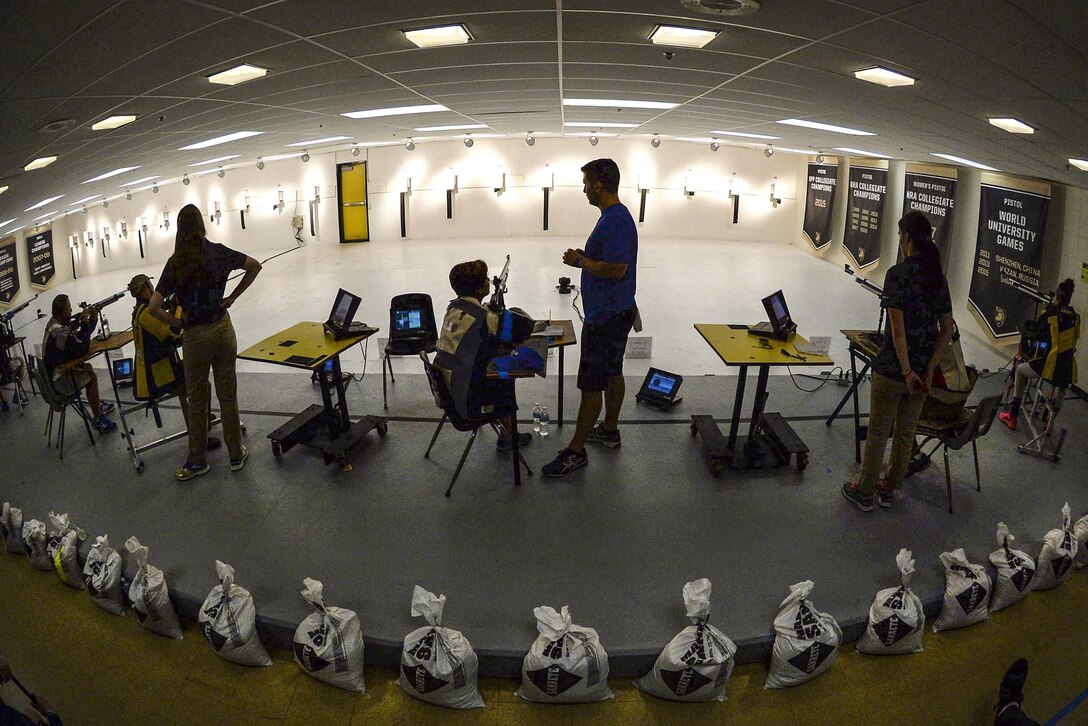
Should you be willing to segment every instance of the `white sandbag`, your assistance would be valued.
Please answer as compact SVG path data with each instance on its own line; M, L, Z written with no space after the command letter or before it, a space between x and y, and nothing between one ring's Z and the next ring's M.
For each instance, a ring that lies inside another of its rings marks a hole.
M302 596L315 608L315 612L307 616L296 629L293 644L294 658L299 667L309 675L329 685L359 693L365 692L363 669L364 645L360 621L356 613L352 610L323 605L323 583L309 578L304 578Z
M1075 569L1080 569L1088 567L1088 515L1085 515L1074 524L1073 531L1078 546L1073 565Z
M989 604L989 611L993 613L1019 602L1031 592L1030 586L1036 573L1036 566L1034 561L1026 552L1010 548L1015 539L1005 524L999 522L997 532L998 549L991 553L989 559L996 569L997 575L993 583L992 593Z
M707 578L685 583L683 592L686 614L694 624L686 627L668 643L658 657L652 670L633 682L638 689L660 698L684 702L722 701L726 699L726 684L733 670L736 645L716 628L708 623L710 607L711 583Z
M137 621L145 628L152 632L172 638L181 639L183 635L175 610L170 600L168 588L163 571L147 563L149 548L140 544L136 537L130 537L125 544L126 549L135 557L137 565L137 574L129 586L128 595L133 604Z
M98 536L89 553L83 570L86 587L92 600L104 610L118 616L124 616L124 591L122 579L122 560L117 551L110 547L107 535Z
M478 659L471 645L461 632L441 626L442 616L446 599L444 595L438 596L417 585L413 589L411 612L413 617L424 617L428 625L412 631L405 639L401 659L401 667L397 682L401 689L413 697L434 704L456 709L466 709L484 707L484 701L478 689Z
M49 555L46 528L44 523L35 519L24 522L22 534L26 554L32 567L42 571L51 571L53 567L52 560Z
M202 605L198 618L206 640L216 653L226 660L248 666L271 666L271 660L256 632L255 606L251 595L248 591L234 583L234 568L217 560L216 567L220 583L213 588Z
M946 587L941 611L933 625L933 632L965 627L985 621L989 617L988 602L991 585L990 579L984 566L970 564L962 547L950 552L941 553L940 558L945 567Z
M791 594L782 602L780 611L774 622L775 636L769 673L764 688L780 688L794 686L809 681L830 668L835 660L842 641L842 630L831 615L818 612L807 599L814 586L813 581L804 581L790 586Z
M23 518L22 511L18 508L11 507L8 502L4 502L0 514L0 537L4 538L5 548L8 552L18 554L26 554L26 549L22 536L23 524Z
M1053 589L1062 583L1068 576L1071 571L1073 561L1078 551L1078 542L1074 536L1071 524L1071 508L1067 502L1062 509L1063 520L1061 529L1053 529L1045 536L1040 554L1037 560L1036 575L1031 586L1036 591Z
M915 563L911 552L903 548L897 555L896 562L900 575L901 586L879 591L870 608L867 627L856 643L856 649L860 652L872 655L895 655L913 653L923 650L922 640L925 622L923 607L919 597L909 588L914 572Z
M607 684L608 672L607 655L595 630L572 624L567 605L557 612L552 607L542 606L534 609L539 634L523 661L522 680L517 694L526 700L544 703L573 703L602 701L614 697Z
M55 529L49 533L47 540L47 550L55 572L62 583L75 589L84 590L83 573L79 563L78 547L80 541L86 539L86 533L81 529L70 524L69 514L60 514L50 511L49 518Z

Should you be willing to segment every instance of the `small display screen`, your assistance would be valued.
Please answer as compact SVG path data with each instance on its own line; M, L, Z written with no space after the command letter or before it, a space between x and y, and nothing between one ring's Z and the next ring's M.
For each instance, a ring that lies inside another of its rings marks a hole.
M114 377L120 379L131 378L133 375L133 359L129 358L125 358L113 361Z
M771 298L771 302L774 312L775 318L780 321L787 317L783 296L779 295L775 295Z
M339 297L333 313L333 322L343 325L349 314L352 302L351 295L345 294Z
M400 331L413 330L417 330L422 328L422 313L420 309L413 308L413 309L396 310L394 317L396 330Z
M651 377L646 389L665 395L671 395L676 382L674 378L658 373L654 373Z

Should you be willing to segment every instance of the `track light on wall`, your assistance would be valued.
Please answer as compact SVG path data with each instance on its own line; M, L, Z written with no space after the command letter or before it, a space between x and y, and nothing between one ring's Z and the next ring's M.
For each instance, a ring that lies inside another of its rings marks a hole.
M309 161L310 159L310 155L309 155L307 150L304 150L301 156L301 159L304 163Z
M187 174L184 174L182 180L182 184L188 186L191 182L191 181Z
M157 194L159 190L159 188L157 184L152 186L152 192Z
M351 154L354 158L355 157L359 156L360 152L359 146L357 144L353 144L351 148Z
M410 152L414 150L416 147L414 140L410 136L405 143L405 149Z
M769 158L773 156L774 152L773 146L769 145L768 144L764 151L764 155Z
M82 209L83 214L88 214L88 210L85 204Z
M125 197L127 201L131 201L132 197L132 194L130 190L126 189L125 196Z
M659 148L661 144L661 140L657 134L654 134L650 142L651 146L654 148Z
M109 205L109 204L108 200L103 200L103 205L102 203L103 208L107 208Z
M589 138L589 142L591 146L595 146L598 144L599 140L597 136L592 134Z
M265 167L265 163L263 159L259 157L257 161L256 166L258 170L263 170Z
M525 139L525 143L529 146L533 146L536 141L535 137L532 131L527 133Z
M825 162L825 158L823 154L818 154L815 158L816 163L818 164L822 164Z
M221 178L225 177L225 170L221 167L218 168L217 175L220 179Z
M715 139L710 143L710 147L711 151L715 152L719 150L720 146L720 143Z
M464 145L468 148L473 148L474 142L470 135L466 135L463 141Z

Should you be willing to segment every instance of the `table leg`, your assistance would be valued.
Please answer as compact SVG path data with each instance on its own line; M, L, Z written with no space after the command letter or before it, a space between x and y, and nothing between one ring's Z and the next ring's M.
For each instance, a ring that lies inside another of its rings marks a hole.
M564 353L565 347L559 347L558 358L558 394L557 417L557 426L561 427L563 424L564 376Z
M319 370L318 377L322 400L325 411L326 421L326 427L329 432L329 436L330 440L334 440L339 437L340 427L336 418L337 413L332 401L332 395L328 378L324 371Z
M734 452L740 423L748 366L746 365L740 365L734 404L729 436L727 444L727 455L732 457Z
M109 350L104 350L104 356L107 370L115 396L116 409L121 420L120 424L122 436L125 440L132 456L133 464L137 471L143 470L143 463L139 456L134 440L133 433L127 424L127 420L125 414L125 409L120 399L119 390L111 362Z
M27 369L27 378L29 378L32 394L36 396L38 395L35 387L34 376L29 374L31 373ZM25 340L20 342L20 345L24 364L28 366L28 358L25 349Z
M511 439L512 462L513 466L514 482L515 487L521 485L520 465L519 438L516 414L511 416L512 425L511 430L506 433Z
M767 397L767 391L770 365L759 365L758 369L757 384L753 405L745 451L746 459L751 462L754 457L759 456L763 450L760 440L761 423Z
M346 390L344 382L344 377L342 373L339 355L334 357L333 372L337 395L337 402L341 417L340 424L340 431L347 431L351 426L346 395Z

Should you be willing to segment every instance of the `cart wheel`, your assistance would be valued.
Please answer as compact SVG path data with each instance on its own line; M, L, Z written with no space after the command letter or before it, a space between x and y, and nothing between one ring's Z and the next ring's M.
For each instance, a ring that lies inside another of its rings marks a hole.
M137 473L142 473L143 470L145 465L143 461L142 460L138 462L137 462L135 466Z
M712 462L710 466L712 475L714 478L718 478L722 471L723 467L721 462L716 461Z
M273 440L271 443L273 455L278 458L282 456L282 450L280 442Z
M697 427L694 423L690 425L690 428L692 437L695 437L697 434Z
M383 421L376 425L376 431L380 437L384 437L388 431L388 427L387 422Z
M796 468L798 472L804 471L808 464L809 458L807 453L798 453L796 456Z

